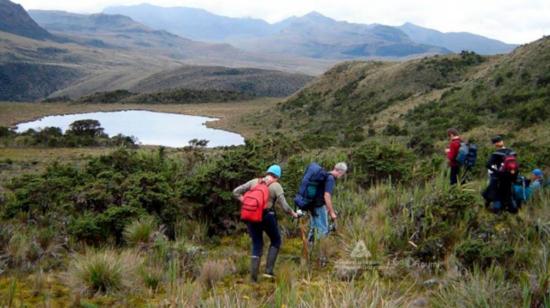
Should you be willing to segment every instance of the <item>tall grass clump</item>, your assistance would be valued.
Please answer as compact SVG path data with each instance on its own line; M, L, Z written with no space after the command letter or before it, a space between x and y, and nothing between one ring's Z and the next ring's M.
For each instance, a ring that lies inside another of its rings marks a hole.
M410 296L409 291L402 291L398 290L399 282L392 287L383 284L381 280L374 276L361 283L357 282L345 283L328 279L322 285L311 287L300 293L298 297L299 307L406 307Z
M123 236L126 242L131 246L139 246L146 245L152 241L154 235L158 228L158 225L154 217L150 216L146 216L132 222L124 228Z
M453 281L435 293L431 302L432 306L436 308L441 307L505 307L512 306L518 295L511 284L505 279L505 272L500 268L496 267L492 267L484 271L477 268L472 272L468 272L463 278Z
M75 256L69 265L67 275L67 284L73 288L76 293L89 295L98 294L111 294L125 291L135 287L134 283L135 279L136 269L141 265L141 258L133 253L127 252L117 253L110 250L102 251L89 251L82 255Z
M205 287L210 288L214 287L216 283L224 278L230 274L236 271L235 267L233 263L227 260L207 260L203 265L200 272L199 280Z

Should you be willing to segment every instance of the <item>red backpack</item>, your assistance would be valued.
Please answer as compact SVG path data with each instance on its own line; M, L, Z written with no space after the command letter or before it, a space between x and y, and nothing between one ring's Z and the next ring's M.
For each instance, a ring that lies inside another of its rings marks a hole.
M258 183L243 195L243 198L241 206L241 220L248 222L261 222L263 217L263 213L269 199L269 188L267 184L261 178Z
M504 172L508 173L513 175L518 173L519 169L519 165L515 154L511 154L506 156L505 157L501 167L501 171Z

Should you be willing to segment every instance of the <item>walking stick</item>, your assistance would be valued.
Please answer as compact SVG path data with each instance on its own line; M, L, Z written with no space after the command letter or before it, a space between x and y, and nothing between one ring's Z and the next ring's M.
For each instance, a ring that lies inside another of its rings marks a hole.
M300 230L303 243L302 252L302 256L301 265L303 266L307 264L309 260L308 241L306 233L306 223L304 219L303 219L305 215L302 211L299 210L298 215L299 215L298 220L299 218Z

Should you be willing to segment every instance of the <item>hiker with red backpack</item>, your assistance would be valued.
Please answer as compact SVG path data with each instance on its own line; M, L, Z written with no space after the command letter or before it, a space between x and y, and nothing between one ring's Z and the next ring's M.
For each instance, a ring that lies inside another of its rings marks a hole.
M261 258L263 251L263 231L267 234L271 241L267 257L266 268L264 276L270 278L274 278L274 267L279 251L281 244L281 237L278 226L277 219L274 207L276 203L286 212L294 218L298 218L298 214L289 206L284 196L284 190L278 181L281 177L282 173L281 167L277 165L269 167L264 177L251 180L233 190L233 194L241 203L241 219L246 223L252 242L251 271L251 278L255 283L258 279L258 276Z
M517 179L519 174L519 165L517 161L517 155L513 150L506 148L502 136L497 136L491 139L496 151L490 157L486 165L489 175L489 184L483 195L486 201L486 207L494 213L499 213L506 210L513 214L518 212L518 207L513 196L513 186Z
M447 157L448 163L450 170L450 184L453 185L457 184L460 171L460 165L457 159L461 145L462 141L457 129L452 128L447 130L447 134L450 140L449 146L446 150Z
M467 181L469 171L475 166L477 158L477 146L470 142L463 142L457 129L451 128L446 131L450 141L448 148L445 150L450 170L450 185L456 185L462 170L462 184Z

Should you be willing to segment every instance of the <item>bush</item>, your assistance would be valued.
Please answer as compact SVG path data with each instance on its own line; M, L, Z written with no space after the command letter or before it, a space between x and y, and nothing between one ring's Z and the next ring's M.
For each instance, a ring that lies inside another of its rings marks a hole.
M505 264L514 254L514 249L506 242L496 240L490 241L485 241L481 239L468 239L457 246L455 254L461 264L467 268L472 269L477 266L483 269L487 268L494 264Z
M373 142L370 142L354 150L351 155L351 161L353 165L353 172L355 177L361 185L365 186L373 184L375 182L388 180L405 182L410 179L412 172L412 168L416 159L413 153L403 146L395 144L385 145Z
M475 217L478 208L475 195L467 190L458 187L446 188L441 186L423 191L419 190L416 195L411 196L409 203L391 205L388 209L394 217L392 224L396 226L389 235L389 248L391 252L408 254L420 260L427 262L440 261L451 251L456 241L462 237L465 231L460 226L471 223Z

